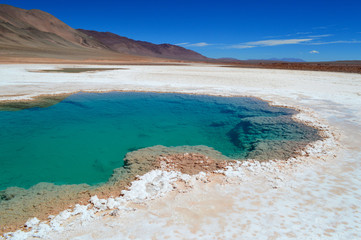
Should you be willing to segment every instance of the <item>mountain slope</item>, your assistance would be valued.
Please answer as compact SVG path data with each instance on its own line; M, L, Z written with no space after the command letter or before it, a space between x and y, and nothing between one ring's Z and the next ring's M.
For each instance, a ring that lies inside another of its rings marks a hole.
M72 28L50 14L39 10L26 10L3 4L0 4L0 43L11 45L35 47L47 46L50 47L86 47L100 49L104 49L107 48L98 42L93 40L88 36Z
M74 59L110 59L108 58L125 60L133 59L143 60L159 58L182 60L202 61L207 60L207 58L193 51L175 45L167 44L154 44L147 42L137 41L111 33L102 33L94 31L78 30L72 28L52 15L40 10L27 10L0 3L0 57L29 57Z
M179 46L168 44L155 44L143 41L138 41L123 37L110 32L101 32L79 29L79 31L92 37L110 49L116 52L142 56L147 56L165 58L175 59L190 60L194 60L203 61L209 59L198 53L188 49Z

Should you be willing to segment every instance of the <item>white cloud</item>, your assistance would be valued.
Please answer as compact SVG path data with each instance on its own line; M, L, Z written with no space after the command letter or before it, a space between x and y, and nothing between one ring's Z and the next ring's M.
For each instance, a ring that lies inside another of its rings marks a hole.
M202 47L203 47L211 45L212 44L209 44L205 42L198 42L200 43L188 44L187 46Z
M176 45L186 47L204 47L212 45L213 45L215 44L210 44L205 42L193 43L187 42L183 42L185 43L179 43L174 45Z
M319 54L319 51L315 50L313 50L308 53L315 54Z
M243 45L239 44L241 45L233 45L228 48L233 48L244 49L253 48L257 46Z
M189 43L190 42L186 42L182 43L178 43L174 45L180 45L180 46L184 45L188 45Z
M288 34L280 35L266 36L262 38L279 38L295 36L300 35L305 35L312 34L312 32L295 32L297 33L292 33Z
M309 45L318 45L333 44L343 44L341 43L348 44L357 43L361 43L361 41L359 40L349 40L351 41L347 40L346 41L344 40L340 40L338 41L321 42L317 42L309 43Z
M257 47L271 46L284 45L294 44L298 44L314 40L310 38L306 38L304 39L281 39L267 40L248 42L244 43L230 46L230 48L237 48L241 49Z
M309 38L300 38L278 39L274 39L255 41L246 42L232 45L217 43L218 44L213 44L205 42L192 43L188 42L179 43L174 45L186 47L197 47L218 46L222 46L221 49L247 49L259 47L264 47L284 45L294 45L298 44L303 45L314 45L337 44L350 44L361 43L361 40L349 40L327 41L321 41L321 39L326 37L333 36L333 34L324 34L320 35L307 36ZM314 50L309 53L313 54L317 54L320 52ZM300 34L304 34L307 32L299 33Z
M310 36L308 37L315 38L321 38L326 37L333 36L333 34L324 34L322 35L316 35Z
M313 40L313 39L308 38L306 39L283 39L265 40L261 41L247 42L246 45L263 46L273 46L291 44L298 44L304 42L305 42Z

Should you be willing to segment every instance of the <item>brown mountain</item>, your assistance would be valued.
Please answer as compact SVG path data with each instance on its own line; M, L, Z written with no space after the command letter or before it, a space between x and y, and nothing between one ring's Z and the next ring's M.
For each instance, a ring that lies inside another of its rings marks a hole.
M2 44L27 46L31 47L50 46L52 47L56 45L66 47L87 47L91 48L104 49L105 47L98 42L93 40L88 36L72 28L50 14L40 10L26 10L3 4L0 4L0 43Z
M128 61L129 60L147 60L157 58L164 58L182 60L206 60L207 58L193 51L177 46L169 44L162 44L158 45L146 42L132 40L112 33L102 33L93 31L79 30L74 29L50 14L40 10L27 10L0 3L0 57L4 58L13 57L52 58L75 59L108 59Z
M81 32L89 36L98 41L112 50L121 53L125 53L133 55L144 56L149 56L153 57L174 59L189 60L204 61L208 59L202 55L196 52L179 46L168 44L154 44L149 42L133 40L125 37L120 36L110 32L101 32L79 29L77 29Z

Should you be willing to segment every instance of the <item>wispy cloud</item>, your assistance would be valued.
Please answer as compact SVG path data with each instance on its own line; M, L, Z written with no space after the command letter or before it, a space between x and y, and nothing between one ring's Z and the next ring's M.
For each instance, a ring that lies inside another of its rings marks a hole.
M178 45L181 46L184 45L188 45L189 43L190 42L185 42L183 43L178 43L174 45Z
M315 50L313 50L308 53L315 54L319 54L319 51Z
M335 41L321 42L317 42L307 43L310 45L318 45L333 44L350 44L361 43L361 41L359 40L338 40L340 41Z
M247 49L256 47L257 46L245 45L240 44L238 45L232 45L226 48L234 48L243 49Z
M266 36L262 38L282 38L289 37L293 37L301 35L305 35L312 34L312 32L295 32L297 33L292 33L281 35Z
M186 47L204 47L212 45L215 45L213 44L208 43L204 42L194 43L187 42L183 42L185 43L179 43L174 45L176 45Z
M246 42L238 44L230 45L225 48L243 49L247 49L259 47L266 47L273 46L297 44L302 45L316 45L337 44L354 44L361 43L361 40L345 40L325 41L321 41L322 38L326 38L331 36L335 36L332 34L321 34L319 35L315 35L309 36L306 38L301 38L279 39L272 39L268 40L254 41ZM312 52L315 53L317 52Z
M324 34L320 35L314 35L308 37L315 38L321 38L333 36L333 34Z
M257 41L245 43L248 45L263 46L273 46L289 44L297 44L303 42L305 42L313 40L314 39L306 38L308 39L304 38L306 39L277 39L269 40Z
M314 32L311 31L299 32L287 34L274 36L267 36L263 38L288 38L295 37L293 38L299 37L303 37L299 35L309 35L306 37L315 38L319 38L333 36L333 34L318 34Z
M211 45L211 44L204 42L198 42L200 43L188 44L188 46L200 47L203 47Z
M310 38L304 38L302 39L278 39L268 40L258 41L248 42L230 46L230 48L237 48L241 49L258 47L275 46L281 45L298 44L314 40Z
M218 48L227 49L248 49L260 47L268 47L284 45L315 45L338 44L354 44L361 43L361 40L344 40L326 41L322 41L323 39L328 37L335 36L332 34L320 34L318 35L312 35L302 38L275 39L262 40L258 41L252 41L235 44L212 43L202 42L195 43L185 42L174 44L176 45L186 47L201 47L214 46L212 47L218 46ZM314 54L318 54L320 52L313 50L308 53ZM296 34L308 34L309 32L302 32Z

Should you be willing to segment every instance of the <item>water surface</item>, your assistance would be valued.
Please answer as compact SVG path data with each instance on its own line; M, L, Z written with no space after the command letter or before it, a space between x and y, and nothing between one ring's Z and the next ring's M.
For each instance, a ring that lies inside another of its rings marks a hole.
M107 181L114 169L123 165L123 158L127 152L156 145L172 146L191 145L205 145L213 148L228 157L242 159L249 157L260 159L266 159L270 157L285 158L290 156L300 147L320 138L315 129L293 121L290 117L297 112L288 108L270 107L267 103L254 98L235 97L231 98L180 94L140 93L129 93L114 92L110 93L82 93L74 94L57 104L46 108L32 108L19 111L0 111L0 190L13 186L28 188L40 182L50 182L58 184L77 184L82 183L95 184Z

